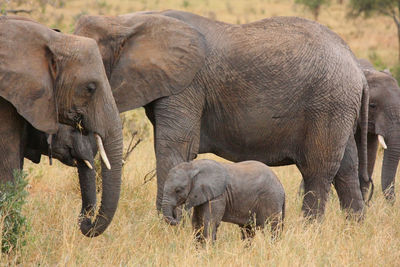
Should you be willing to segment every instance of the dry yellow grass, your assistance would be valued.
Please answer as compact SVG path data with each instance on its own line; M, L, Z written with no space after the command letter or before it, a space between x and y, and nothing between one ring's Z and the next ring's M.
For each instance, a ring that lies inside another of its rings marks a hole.
M301 214L301 201L296 195L301 176L295 167L273 168L284 185L287 196L287 205L285 229L280 240L272 243L268 235L258 234L248 249L240 239L240 232L236 226L222 223L216 244L197 249L193 241L190 223L176 227L167 226L155 211L156 180L143 185L143 179L146 173L156 167L151 134L133 153L124 169L123 186L119 207L111 225L102 236L92 239L86 238L81 234L77 225L77 218L81 203L76 169L55 162L54 166L48 166L47 158L43 157L40 166L25 161L25 168L29 173L29 196L23 212L31 221L32 230L27 234L28 245L22 250L8 256L0 255L0 265L13 265L18 263L27 266L35 265L94 266L144 266L148 265L189 266L376 266L398 266L400 262L400 205L398 200L393 207L385 203L380 188L381 159L377 164L374 176L376 190L371 207L367 208L365 222L357 223L346 220L344 213L340 211L336 194L332 194L327 205L325 218L322 222L306 223ZM182 9L234 23L251 21L274 15L297 15L311 17L299 7L293 7L290 1L253 1L237 0L227 1L195 0L111 1L76 1L66 1L63 8L47 8L46 13L34 12L32 16L50 26L56 26L66 31L72 31L74 17L81 13L98 14L111 14L124 13L147 9ZM339 33L350 45L357 55L364 57L374 50L388 65L395 64L397 48L395 30L391 20L383 17L367 20L345 21L344 16L344 7L332 3L331 8L322 10L320 21ZM143 110L130 112L129 116L143 117ZM144 118L135 127L151 127ZM203 155L201 157L216 157L211 155Z

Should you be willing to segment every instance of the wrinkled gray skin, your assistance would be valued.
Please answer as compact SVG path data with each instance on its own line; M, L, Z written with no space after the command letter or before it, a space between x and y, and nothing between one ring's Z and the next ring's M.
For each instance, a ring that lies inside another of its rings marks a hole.
M102 198L98 215L94 218L83 218L80 225L82 233L88 236L96 236L104 232L110 223L116 211L120 193L122 158L122 129L119 115L102 62L97 44L93 39L56 32L40 24L25 18L14 16L0 16L0 156L0 182L13 180L13 170L23 168L23 160L28 139L28 123L36 129L50 135L57 134L60 122L81 129L84 134L96 134L101 138L111 166L109 171L102 163Z
M369 97L368 134L368 175L371 179L373 173L376 157L378 145L378 135L383 136L387 147L384 153L382 172L381 176L382 190L386 199L393 203L395 199L395 190L394 192L395 176L400 156L400 89L395 78L391 75L389 71L377 71L369 61L365 59L359 59L360 66L364 73L369 86ZM360 176L360 185L365 199L368 191L369 183L365 183L363 178ZM361 151L361 146L360 127L358 127L355 135L358 151ZM352 159L348 157L344 157L342 162L351 161ZM300 187L300 191L304 190L304 182Z
M52 141L51 152L52 157L58 159L64 164L69 166L78 167L78 172L81 192L82 202L81 216L82 218L87 215L92 216L96 205L96 173L94 169L90 169L84 162L86 159L94 168L94 157L97 152L97 148L95 140L92 134L85 136L78 130L68 125L60 124L58 132L54 136ZM47 143L47 134L37 130L28 123L27 134L27 142L25 150L25 157L35 163L39 163L41 159L41 155L45 155L49 156L49 147Z
M254 236L254 226L262 230L267 221L271 222L271 231L274 239L283 228L283 224L285 208L285 193L282 185L276 176L266 165L256 161L246 161L238 163L221 163L204 159L180 164L171 169L165 182L162 206L162 211L165 219L169 224L176 225L178 222L174 215L175 208L185 203L187 209L194 207L192 221L193 228L196 233L198 239L208 238L211 230L212 241L216 241L216 233L221 221L233 223L240 226L243 239Z
M367 79L369 86L370 99L369 104L368 129L368 175L372 177L377 151L378 143L378 134L384 138L387 148L384 152L382 171L381 176L382 190L386 199L393 203L395 199L395 178L400 156L400 89L396 80L388 71L378 71L373 67L371 63L364 59L360 59L360 64ZM360 139L359 131L356 137L358 144Z
M342 208L348 208L360 215L364 207L358 176L358 156L355 149L354 131L358 117L362 121L363 145L360 161L364 170L361 174L367 183L366 141L368 106L368 85L355 57L343 40L327 28L315 22L295 17L276 17L242 25L234 25L211 20L191 13L170 10L161 12L141 12L113 17L101 16L82 16L77 23L75 34L91 37L97 41L118 108L120 112L144 106L148 117L154 126L155 148L157 163L157 210L161 209L164 184L169 170L177 164L194 159L198 153L210 152L232 161L257 160L272 166L296 164L305 180L306 193L303 203L304 214L314 217L323 213L330 186L334 179ZM351 157L353 161L346 166L340 165L343 156Z

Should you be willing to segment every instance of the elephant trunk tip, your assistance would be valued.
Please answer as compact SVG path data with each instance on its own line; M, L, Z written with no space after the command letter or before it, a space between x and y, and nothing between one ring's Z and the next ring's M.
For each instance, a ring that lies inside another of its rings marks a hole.
M91 220L88 218L84 218L80 223L80 227L81 233L87 237L93 238L91 237L96 237L102 234L106 228L107 227L98 227L94 224L92 224Z
M167 216L164 217L164 218L166 222L170 225L175 226L179 224L179 222L175 219L171 217Z

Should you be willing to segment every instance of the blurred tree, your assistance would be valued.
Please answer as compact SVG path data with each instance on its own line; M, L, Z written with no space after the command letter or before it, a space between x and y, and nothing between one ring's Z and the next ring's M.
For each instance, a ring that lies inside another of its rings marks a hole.
M295 4L299 4L304 6L305 8L310 10L313 15L315 21L316 20L317 22L321 7L323 5L328 5L330 4L330 0L295 0Z
M400 0L350 0L349 4L349 8L348 15L351 17L357 17L364 14L364 17L369 17L375 15L382 15L387 16L392 18L397 28L398 42L398 60L400 63L400 21L399 23L400 15Z
M45 13L47 5L50 5L54 7L64 7L65 5L65 0L10 0L2 1L0 0L0 13L5 14L9 13L14 14L23 13L27 13L29 14L33 12L33 11L40 10L40 12ZM21 6L26 8L18 8L21 7Z

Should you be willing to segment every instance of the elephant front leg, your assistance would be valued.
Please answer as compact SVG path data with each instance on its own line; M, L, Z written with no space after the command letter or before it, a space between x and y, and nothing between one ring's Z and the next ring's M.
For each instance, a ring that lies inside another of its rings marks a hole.
M198 138L195 138L191 140L174 141L168 140L156 140L156 160L157 182L157 195L156 206L158 211L161 211L161 207L163 195L164 184L170 169L182 162L186 162L192 160L196 157L198 149Z
M192 226L195 237L195 241L199 242L200 243L204 243L204 234L203 236L204 224L203 211L202 209L198 207L194 207L193 211L192 222Z
M340 201L340 205L342 209L349 209L358 217L363 215L364 202L360 188L360 184L358 174L358 157L356 144L353 136L350 136L349 140L347 144L343 158L339 169L334 179L334 185L337 192Z
M183 94L161 99L146 109L146 114L152 114L152 118L154 127L156 162L157 180L157 193L156 206L158 211L161 211L161 205L163 196L164 184L170 169L180 163L192 160L196 157L199 150L200 134L200 125L204 99L191 95L187 96L190 89Z

